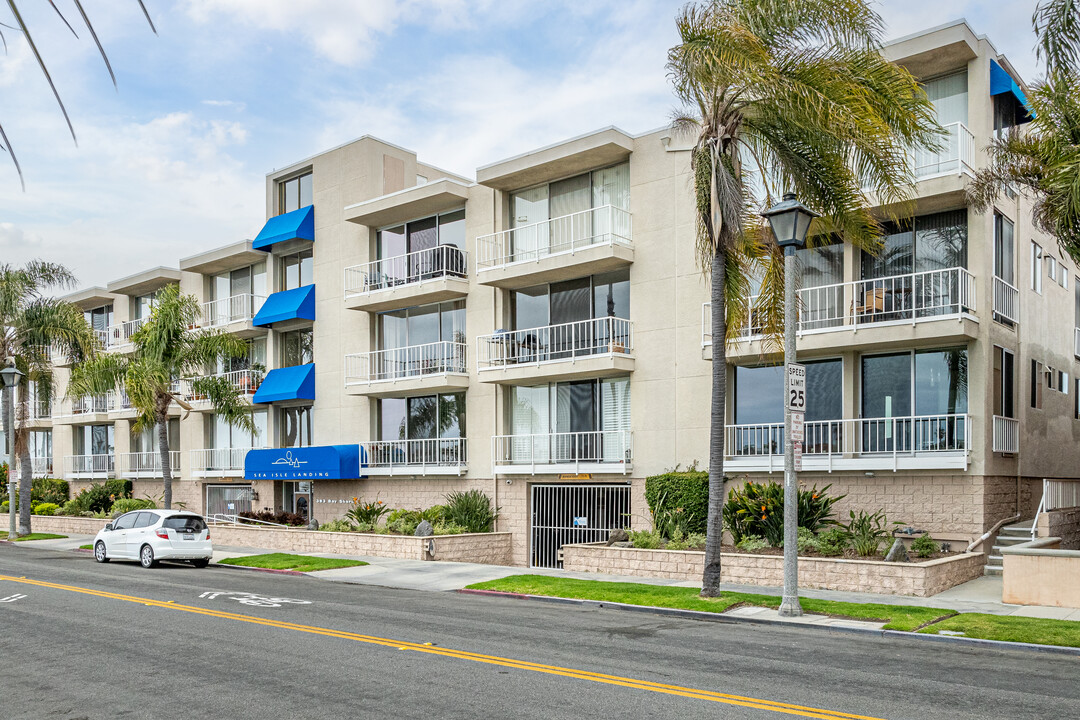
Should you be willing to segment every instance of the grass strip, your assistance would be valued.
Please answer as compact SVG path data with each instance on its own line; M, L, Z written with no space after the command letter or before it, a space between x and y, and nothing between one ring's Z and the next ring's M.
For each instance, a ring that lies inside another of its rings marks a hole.
M31 533L29 534L20 536L13 539L12 542L18 542L55 539L63 539L69 537L61 534L41 533ZM8 535L9 534L3 531L1 539L7 539Z
M492 590L525 594L621 603L636 605L721 613L740 605L779 608L781 597L746 593L725 592L718 598L701 598L699 589L645 584L572 579L535 575L518 575L470 585L469 589ZM854 603L811 599L801 599L802 608L808 613L828 615L833 617L884 622L884 629L911 631L952 614L952 610L914 606Z
M301 572L311 572L339 568L361 566L369 564L362 561L334 558L324 558L282 553L270 553L225 559L218 561L220 564L263 568L267 569L290 570Z
M77 549L84 550L92 550L94 545L90 544L85 544L87 545L82 545Z
M977 613L963 613L943 620L918 631L925 634L938 634L942 631L962 632L964 637L992 640L1072 647L1080 647L1080 622L1076 621L1015 616L1006 616Z

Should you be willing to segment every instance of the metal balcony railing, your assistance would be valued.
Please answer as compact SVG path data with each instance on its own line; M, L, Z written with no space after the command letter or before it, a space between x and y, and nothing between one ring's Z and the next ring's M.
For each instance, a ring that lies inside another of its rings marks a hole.
M345 385L349 386L422 377L426 375L452 373L467 374L467 344L458 342L443 341L433 343L345 355Z
M202 307L202 328L221 328L237 322L250 322L261 307L265 300L265 296L244 293L204 303Z
M141 452L123 453L118 456L119 471L120 477L163 477L160 451L145 451ZM181 472L181 453L177 451L169 451L169 459L171 472L174 478L179 476Z
M962 122L955 122L944 126L945 135L940 141L941 147L938 151L917 150L914 154L914 170L916 177L920 179L949 174L974 174L975 148L974 134Z
M90 455L69 455L64 457L65 467L65 472L71 474L92 475L98 477L111 477L116 471L114 454L92 454Z
M139 318L112 325L104 331L98 331L100 340L102 337L101 333L104 332L103 346L108 350L112 350L132 344L131 338L145 323L148 318Z
M565 253L570 254L589 247L618 244L632 247L632 217L629 211L610 205L606 205L575 213L478 237L476 242L478 272L518 262L537 261L545 257Z
M997 453L1014 454L1019 453L1019 423L1018 419L994 415L993 420L993 430L992 451Z
M372 441L361 444L365 455L360 459L368 470L376 470L392 474L396 472L421 474L451 469L456 472L465 469L468 461L468 447L467 438L441 438L437 439L415 439L384 441ZM364 473L363 466L360 473Z
M244 447L242 448L212 448L191 450L189 458L193 472L218 471L222 472L231 471L242 472L244 468L244 461L247 454L252 448Z
M35 478L52 476L53 470L53 457L42 457L31 457L31 467L32 473Z
M605 354L630 355L633 350L633 323L626 319L614 317L604 317L570 323L511 331L502 331L489 335L477 336L477 363L480 370L523 364L573 360L589 356Z
M466 278L468 270L468 258L466 252L453 245L438 246L345 268L344 273L345 298L353 297L380 290L390 289L433 279L447 277Z
M76 416L92 414L107 413L117 408L117 394L113 392L109 393L72 399L63 399L59 416L63 417L70 416Z
M492 437L492 456L494 465L510 465L529 466L611 464L625 466L633 462L633 437L631 431L587 431L582 432L500 435Z
M993 279L993 311L995 319L1002 320L1015 325L1018 321L1018 312L1019 294L1017 288L996 275Z
M256 392L264 377L264 372L250 369L245 369L214 374L206 377L224 378L240 393L246 395L252 395ZM182 384L177 386L177 392L182 392L186 400L192 403L205 402L210 399L197 391L194 385L195 378L187 378Z

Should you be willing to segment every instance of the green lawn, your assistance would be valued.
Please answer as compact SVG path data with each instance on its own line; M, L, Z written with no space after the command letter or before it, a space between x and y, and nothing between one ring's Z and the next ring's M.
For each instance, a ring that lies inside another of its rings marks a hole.
M92 550L94 545L90 544L85 544L87 545L82 545L77 549L84 550Z
M719 598L709 599L701 598L697 589L656 585L571 579L534 575L520 575L470 585L469 589L493 590L526 594L571 598L720 613L739 605L748 605L779 608L781 597L742 593L726 592ZM936 608L854 603L801 599L802 608L809 613L830 615L837 617L885 622L885 629L910 631L944 617L953 615L954 611Z
M1001 616L977 613L963 613L918 631L922 633L936 634L942 630L963 632L965 637L1016 642L1074 647L1080 647L1080 622L1075 621L1011 616Z
M31 533L26 535L20 536L12 540L15 542L19 542L39 540L60 539L67 538L68 536L60 534L42 533ZM0 535L0 539L7 539L8 533L3 531Z
M333 558L323 558L282 553L265 554L240 557L220 560L220 564L306 572L367 565L368 563L361 561Z

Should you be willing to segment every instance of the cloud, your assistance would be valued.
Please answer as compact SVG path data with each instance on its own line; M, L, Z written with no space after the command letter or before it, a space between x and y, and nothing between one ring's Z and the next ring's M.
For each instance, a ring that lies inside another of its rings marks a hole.
M208 106L232 109L238 112L243 112L246 108L246 103L237 101L227 100L202 100L201 103Z

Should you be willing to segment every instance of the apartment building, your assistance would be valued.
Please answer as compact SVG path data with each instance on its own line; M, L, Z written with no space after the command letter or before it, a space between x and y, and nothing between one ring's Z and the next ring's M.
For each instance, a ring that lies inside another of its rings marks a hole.
M178 388L192 408L170 423L178 501L212 514L267 508L313 513L320 522L342 516L356 496L410 509L438 504L450 490L483 489L500 509L498 530L513 532L516 564L555 567L563 543L605 539L611 527L648 525L644 477L707 460L711 349L707 282L696 262L688 139L663 130L636 135L608 128L477 168L475 181L421 163L412 151L366 136L266 175L266 224L252 219L253 237L73 295L109 352L125 352L160 287L174 282L203 302L202 327L222 328L249 341L249 359L204 371L226 376L250 399L258 434L231 429L179 378ZM992 213L967 209L963 191L994 133L1013 132L1026 120L1022 83L1005 58L962 21L893 42L885 52L923 80L949 136L940 152L915 155L919 194L911 216L894 223L879 257L837 245L802 251L798 355L808 368L808 412L801 481L847 495L840 508L884 509L889 517L963 545L1015 513L1031 517L1042 477L1076 477L1075 448L1080 423L1080 270L1031 224L1029 203L1017 196L1002 197ZM116 475L133 478L137 494L160 494L160 469L151 437L133 434L125 397L65 399L33 411L35 464L71 480L74 487ZM779 357L770 354L751 315L730 351L726 473L734 479L780 479L784 450Z

